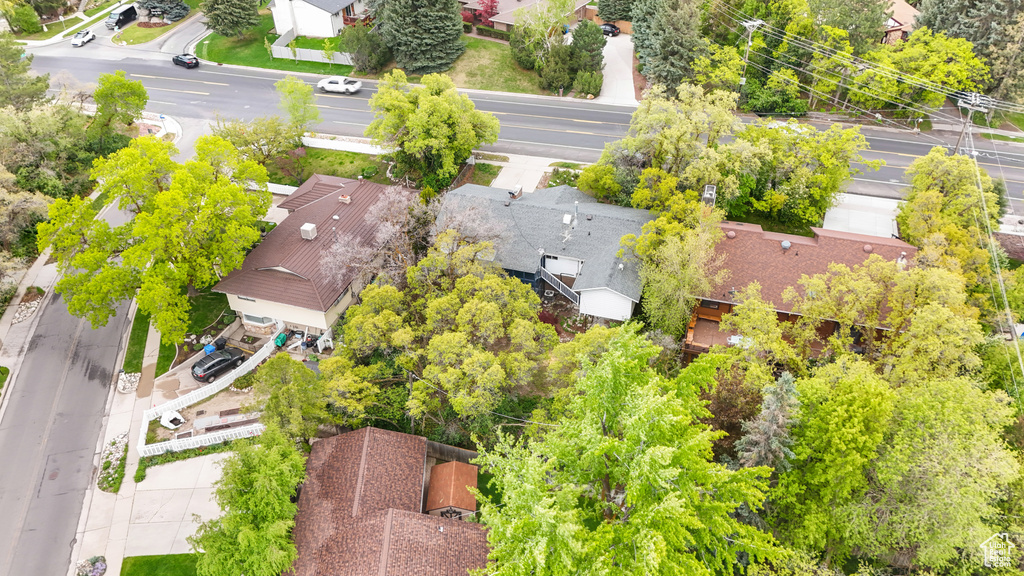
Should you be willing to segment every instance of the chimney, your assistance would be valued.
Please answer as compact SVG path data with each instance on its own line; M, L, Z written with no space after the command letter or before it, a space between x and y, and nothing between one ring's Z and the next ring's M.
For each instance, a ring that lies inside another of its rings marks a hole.
M348 204L352 201L350 195L340 195L339 197L339 201L344 204Z
M508 192L511 199L519 199L522 195L522 185L517 185L516 187Z
M316 238L317 232L316 225L312 223L304 223L300 228L300 233L302 238L308 240L312 240Z

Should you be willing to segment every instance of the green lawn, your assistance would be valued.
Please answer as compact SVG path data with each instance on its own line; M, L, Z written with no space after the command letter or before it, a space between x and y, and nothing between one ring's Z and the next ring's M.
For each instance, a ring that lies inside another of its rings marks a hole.
M741 218L729 215L729 220L760 225L765 231L788 234L798 235L808 237L813 237L814 233L810 228L810 226L802 227L781 224L772 219L759 214L749 214Z
M121 576L195 576L197 572L196 568L197 558L196 554L179 554L175 555L140 556L124 558L121 571Z
M995 134L981 133L980 135L986 139L1002 141L1024 143L1024 137L1019 137L1007 136L999 134Z
M4 366L0 366L0 389L1 391L8 377L10 372L9 368Z
M86 9L84 12L87 17L91 18L97 14L101 12L107 8L117 3L120 0L108 0L103 2L92 8Z
M145 43L153 40L159 37L185 22L195 15L199 5L200 0L183 0L192 9L187 16L169 25L156 28L146 28L140 27L138 22L118 34L116 38L118 38L129 45L136 45Z
M484 163L477 163L470 178L470 183L488 187L500 171L502 167Z
M362 174L363 170L372 166L377 168L377 173L368 180L383 184L390 184L385 174L387 165L372 155L343 151L338 151L315 148L307 148L307 154L304 160L306 168L305 175L318 174L355 179ZM284 174L271 162L267 167L271 183L290 185L296 185L295 179Z
M353 67L342 65L330 65L314 62L294 61L290 59L272 58L264 44L264 39L268 39L272 43L279 36L268 33L274 26L272 17L269 10L261 10L261 21L257 28L241 38L228 38L212 33L199 43L195 53L198 57L215 62L287 71L303 72L327 75L348 75Z
M514 62L509 45L481 38L463 36L463 41L467 44L467 48L447 73L459 88L534 94L551 94L539 87L539 75L535 72L522 69Z
M47 30L30 35L17 35L18 40L45 40L53 37L59 34L63 34L66 30L71 32L73 28L79 25L82 21L81 17L76 16L65 19L63 23L59 21L47 24Z
M150 316L140 312L136 312L131 331L124 359L123 368L126 373L140 373L142 366L150 321Z
M296 48L300 48L311 49L319 51L323 50L324 38L297 37L295 40ZM342 46L339 43L338 51L345 52ZM332 43L338 40L336 39L332 39Z
M191 334L197 334L215 322L228 308L227 298L224 294L208 291L189 298L191 306L189 313L189 325L186 331Z
M159 347L155 376L160 376L167 372L170 368L176 356L177 352L176 346L173 344L166 344L161 340Z
M565 162L560 161L549 164L550 167L554 167L567 169L574 170L581 170L584 165L579 163Z

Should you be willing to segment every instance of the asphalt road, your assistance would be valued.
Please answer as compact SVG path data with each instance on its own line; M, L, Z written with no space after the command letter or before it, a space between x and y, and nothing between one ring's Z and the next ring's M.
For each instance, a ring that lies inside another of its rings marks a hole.
M0 427L0 503L0 575L30 574L59 576L66 573L71 561L71 549L85 494L93 475L93 461L115 365L125 327L127 304L123 305L105 327L92 330L87 321L72 317L58 294L50 293L46 297L35 333L29 343Z

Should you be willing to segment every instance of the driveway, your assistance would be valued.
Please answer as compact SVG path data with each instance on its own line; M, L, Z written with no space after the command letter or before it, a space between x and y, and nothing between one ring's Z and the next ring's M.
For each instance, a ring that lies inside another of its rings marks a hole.
M635 98L632 69L633 45L631 35L621 34L615 37L607 37L607 42L603 52L604 58L604 77L601 95L594 101L610 104L637 106L637 102Z

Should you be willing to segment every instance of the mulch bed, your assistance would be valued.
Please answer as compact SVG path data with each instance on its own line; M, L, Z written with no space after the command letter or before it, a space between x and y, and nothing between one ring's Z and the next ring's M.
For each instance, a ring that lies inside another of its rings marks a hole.
M169 26L169 24L162 22L138 22L135 26L142 28L157 28L162 27Z
M33 289L29 289L22 297L20 301L22 303L28 303L42 298L43 294Z
M632 61L632 69L635 98L638 102L642 100L643 94L647 87L647 80L637 69L639 62L635 54L634 55Z

